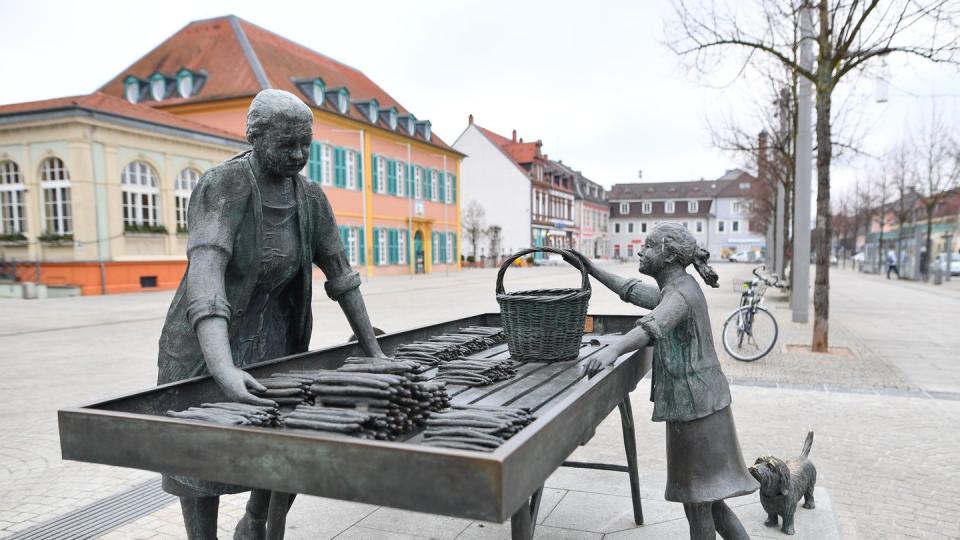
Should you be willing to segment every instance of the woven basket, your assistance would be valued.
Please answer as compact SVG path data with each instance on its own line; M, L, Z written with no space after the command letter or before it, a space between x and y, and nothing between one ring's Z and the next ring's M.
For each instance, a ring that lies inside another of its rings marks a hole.
M504 261L499 270L496 285L497 300L501 309L501 320L512 358L520 361L549 362L573 359L579 355L591 290L587 272L577 256L564 250L546 247L521 250ZM503 286L503 279L506 271L515 260L535 252L545 252L559 254L582 273L582 288L547 289L531 290L506 293Z

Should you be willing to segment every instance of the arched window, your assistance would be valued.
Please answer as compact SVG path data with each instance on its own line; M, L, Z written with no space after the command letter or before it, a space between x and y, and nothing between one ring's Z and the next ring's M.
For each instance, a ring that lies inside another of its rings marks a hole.
M158 227L160 223L158 207L159 189L158 177L153 167L142 161L133 161L126 166L122 173L122 189L123 217L125 229L134 231L139 230L143 227Z
M176 221L177 232L187 232L187 214L190 196L198 181L200 176L199 171L191 168L186 168L181 171L176 179L175 188L175 199Z
M72 228L71 193L69 172L61 159L51 156L43 161L41 167L41 184L43 195L43 204L45 227L44 233L48 235L68 235L73 233Z
M1 161L0 166L0 235L20 235L26 231L26 225L24 201L24 193L25 189L18 165L12 161Z

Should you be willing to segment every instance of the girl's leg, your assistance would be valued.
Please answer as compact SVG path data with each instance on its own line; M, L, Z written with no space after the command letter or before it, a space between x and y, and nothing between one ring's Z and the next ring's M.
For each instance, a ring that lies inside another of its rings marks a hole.
M683 506L688 521L691 540L715 540L716 536L714 522L711 513L711 509L712 503L685 503Z
M219 497L191 497L185 496L180 498L182 512L188 540L217 540L217 524Z
M724 540L749 540L749 536L735 513L727 506L723 500L713 502L711 506L712 514L712 518L717 531Z

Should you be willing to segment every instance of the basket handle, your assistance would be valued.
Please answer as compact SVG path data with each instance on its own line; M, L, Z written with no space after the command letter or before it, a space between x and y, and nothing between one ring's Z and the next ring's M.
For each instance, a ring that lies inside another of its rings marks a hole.
M512 264L515 260L531 253L540 252L546 252L560 254L565 261L569 263L580 271L582 275L582 282L581 289L590 291L589 274L577 255L567 250L549 247L536 247L534 248L525 249L513 254L502 263L497 276L496 287L496 294L504 294L503 279L506 271Z

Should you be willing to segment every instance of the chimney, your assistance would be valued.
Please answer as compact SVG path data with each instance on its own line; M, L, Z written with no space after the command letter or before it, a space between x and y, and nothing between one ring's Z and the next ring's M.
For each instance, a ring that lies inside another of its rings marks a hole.
M474 118L471 112L468 117L468 121L469 125L473 125L474 121Z
M512 142L516 143L517 141L517 133L516 129L513 129L512 134ZM522 139L521 137L521 141L522 143Z
M522 136L519 140L520 143L523 143L523 139ZM514 138L515 143L516 142L516 138Z

